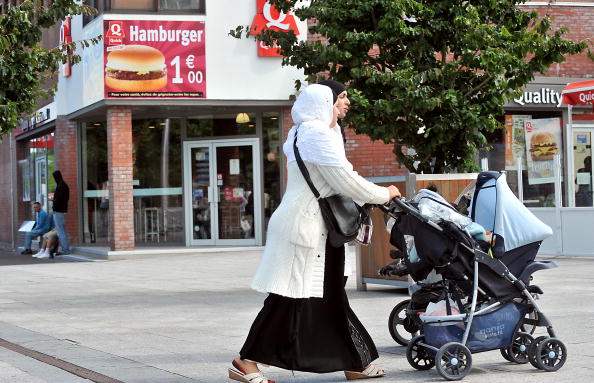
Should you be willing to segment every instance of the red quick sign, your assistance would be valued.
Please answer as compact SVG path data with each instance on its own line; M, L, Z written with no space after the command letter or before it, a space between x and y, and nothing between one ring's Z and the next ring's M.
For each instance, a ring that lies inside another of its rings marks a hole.
M105 98L206 98L205 37L204 22L194 21L117 20L104 21L105 53L104 57L105 75Z
M64 20L62 21L60 29L60 44L68 44L72 43L71 26L71 16L66 16ZM70 77L72 72L71 71L71 65L70 56L66 50L63 51L67 56L66 61L62 67L62 72L64 77Z
M252 22L251 34L258 34L267 29L270 29L276 31L293 31L295 35L299 35L299 30L296 23L295 17L289 13L287 14L280 12L266 0L257 0L257 13ZM271 47L263 42L258 42L258 56L267 57L282 57L278 48L276 45Z

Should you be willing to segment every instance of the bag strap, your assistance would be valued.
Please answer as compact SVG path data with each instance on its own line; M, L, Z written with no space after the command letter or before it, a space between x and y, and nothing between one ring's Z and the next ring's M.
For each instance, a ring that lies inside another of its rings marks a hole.
M309 186L316 199L320 199L320 194L313 184L308 171L300 155L297 145L297 139L298 127L296 127L295 132L295 136L293 145L295 157L300 170L302 174Z

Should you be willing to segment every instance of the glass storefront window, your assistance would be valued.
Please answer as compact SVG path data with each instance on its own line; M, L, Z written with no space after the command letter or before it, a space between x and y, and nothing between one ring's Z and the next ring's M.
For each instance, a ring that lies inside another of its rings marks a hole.
M29 154L28 159L23 160L21 167L23 171L23 185L24 189L23 198L28 197L29 200L33 200L42 204L43 209L51 212L53 193L55 186L55 181L51 175L55 169L54 140L54 132L33 139L28 142L29 150Z
M105 123L99 122L82 124L81 134L82 136L82 148L83 192L83 242L88 243L107 243L110 237L109 214L107 143L107 136Z
M150 243L183 243L183 225L181 165L181 122L176 119L159 119L157 120L134 120L132 128L133 142L133 181L135 237L137 244ZM109 225L109 191L106 130L105 122L83 124L82 131L83 174L85 187L83 195L83 223L84 243L109 243L111 229Z
M114 10L156 10L156 0L111 0L111 9Z
M256 125L261 126L262 139L260 148L263 180L254 179L254 157L252 151L253 144L228 146L224 141L217 143L216 158L222 184L219 197L221 209L237 209L232 203L243 194L245 205L240 203L239 225L226 225L225 218L230 216L226 210L217 212L221 218L218 227L213 227L220 239L253 239L256 235L253 184L263 182L262 207L264 215L262 222L265 230L269 219L281 201L281 149L280 112L259 113L247 113L238 119L237 113L188 119L149 119L132 121L133 193L135 239L136 245L184 244L186 232L183 202L183 161L182 128L186 125L188 141L198 137L218 141L241 135L252 135L256 141ZM83 183L83 237L85 243L107 244L112 233L109 224L109 191L106 122L83 123L81 128ZM200 239L211 236L209 231L200 230ZM192 158L200 159L197 153L193 153ZM227 169L230 176L225 176ZM199 197L197 189L194 194ZM194 169L191 174L199 171Z
M195 118L191 118L187 120L187 132L186 134L188 138L201 138L217 136L256 135L256 113L239 113L233 114L210 116L202 116Z
M197 10L202 9L202 0L160 0L160 10Z
M594 206L593 201L593 196L592 155L592 137L594 134L590 131L578 131L574 130L573 135L573 157L574 161L573 166L574 175L575 207L590 207Z
M265 225L264 230L267 230L269 219L280 203L281 197L281 175L280 168L281 158L283 154L281 151L280 124L279 112L263 113L262 119L263 137L263 168L262 173L264 177L264 197L263 201L264 207L264 221Z
M555 207L555 193L559 191L564 197L564 183L562 167L556 170L561 177L561 190L555 191L555 164L554 155L558 153L563 164L563 146L562 122L559 112L535 112L530 114L507 115L505 121L505 132L502 142L496 142L497 146L502 148L497 161L489 161L489 170L506 170L508 183L510 187L522 200L527 207ZM521 179L518 179L518 169L522 169Z
M99 6L101 6L105 3L110 4L111 11L126 10L151 11L200 11L204 11L204 0L123 0L106 0L104 1L95 1L95 7L99 9Z
M136 244L176 243L182 244L184 240L184 218L182 200L182 156L181 133L181 120L175 119L157 119L153 120L134 120L132 128L133 138L133 173L135 225Z

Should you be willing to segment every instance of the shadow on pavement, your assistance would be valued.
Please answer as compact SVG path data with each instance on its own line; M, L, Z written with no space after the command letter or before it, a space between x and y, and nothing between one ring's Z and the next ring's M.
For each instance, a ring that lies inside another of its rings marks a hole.
M19 250L8 249L4 248L0 248L0 266L21 265L39 264L50 263L57 263L74 262L79 261L68 256L58 256L54 258L44 259L39 259L35 258L30 255L21 255Z

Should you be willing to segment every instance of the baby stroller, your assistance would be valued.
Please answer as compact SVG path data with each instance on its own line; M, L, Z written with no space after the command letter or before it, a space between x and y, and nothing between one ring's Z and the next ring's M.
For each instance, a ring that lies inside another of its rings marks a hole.
M428 303L441 301L445 299L444 285L432 271L427 278L408 288L411 298L400 302L394 307L389 316L388 323L389 332L394 340L400 345L407 346L412 338L422 332L422 324L419 315L425 313ZM416 206L422 199L430 202L434 201L448 208L444 211L448 215L455 209L464 215L471 215L472 201L478 201L473 195L484 188L491 189L492 183L485 182L493 177L499 177L499 173L485 173L478 178L484 182L476 189L476 181L471 182L460 194L452 206L440 195L436 193L436 189L432 190L421 189L411 202ZM516 257L516 252L511 252L501 260L509 266L513 263L517 263L514 269L521 269L526 262L532 262L540 245L540 240L544 239L550 235L551 230L538 221L539 232L533 234L528 242L533 244L517 251L525 253L523 258ZM409 274L407 264L407 253L396 249L390 251L390 257L396 260L378 270L378 275L389 276L403 276ZM536 219L523 205L518 211L517 200L513 194L503 199L503 195L510 192L505 183L505 187L499 187L502 196L498 201L505 201L505 208L495 209L498 214L505 215L507 210L521 212L523 217L530 216L532 221ZM489 214L483 215L490 221L495 202L485 198L488 193L480 192L481 198L478 208L473 210L472 218L476 220L476 215L484 216L476 212L489 210ZM532 335L536 329L535 323L537 314L534 310L527 312L527 317L521 326L521 331ZM553 262L540 262L531 266L534 271L546 268L557 267ZM536 300L542 292L538 286L528 285L529 291ZM514 361L509 355L506 348L502 348L501 353L508 361ZM388 233L393 228L393 217L387 224ZM479 240L488 250L491 246L483 240ZM396 246L398 241L392 236L392 244ZM503 185L506 179L502 178L498 181ZM461 218L469 222L470 218ZM529 277L527 283L533 279ZM515 361L522 364L523 361ZM488 227L488 223L483 224Z
M538 270L557 267L552 261L534 262L541 241L551 234L551 230L528 211L507 186L504 173L484 172L479 175L471 205L471 215L474 225L480 224L488 231L493 233L491 243L472 236L469 229L471 221L458 213L446 202L432 196L416 196L412 202L396 200L384 211L397 219L389 239L405 256L407 270L415 281L424 280L432 270L442 278L442 286L431 285L443 291L438 296L444 299L446 311L437 315L426 313L418 315L420 334L410 341L407 348L407 359L414 368L424 371L435 366L442 377L449 380L460 380L471 370L473 353L501 349L504 358L517 363L531 363L534 367L547 371L555 371L562 367L567 357L566 346L555 335L552 324L541 311L532 294L542 292L537 286L529 286L531 275ZM521 331L521 324L547 328L548 335L534 339L529 333ZM532 319L524 319L528 313L533 313Z

